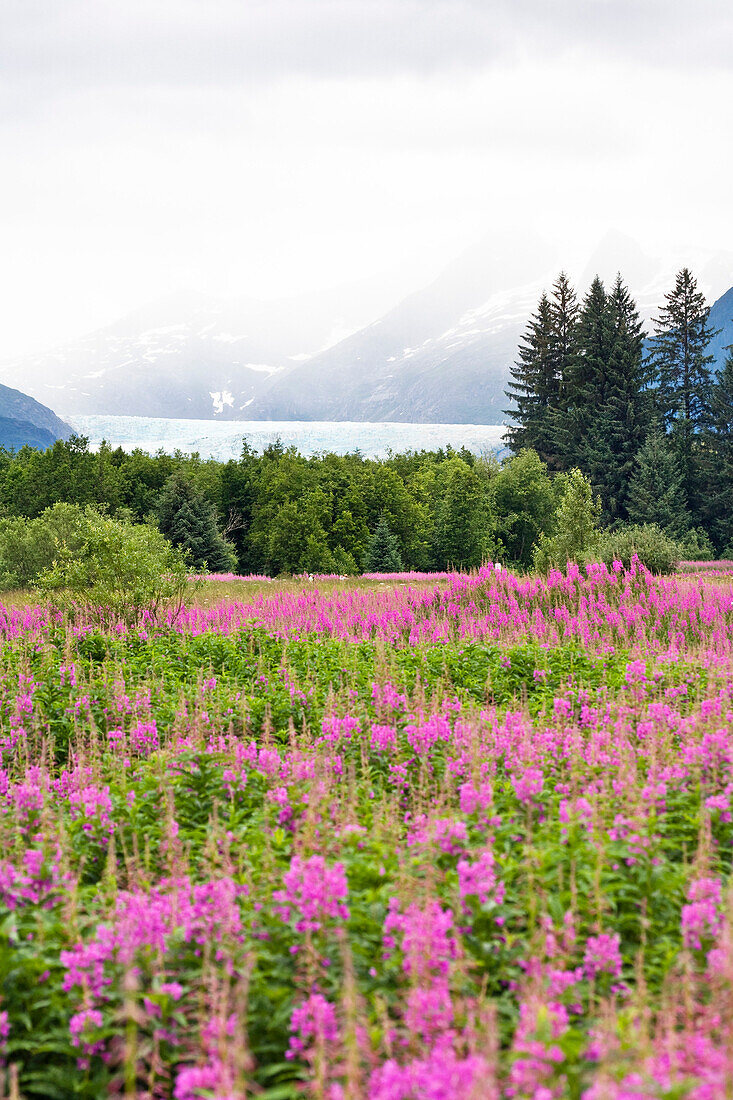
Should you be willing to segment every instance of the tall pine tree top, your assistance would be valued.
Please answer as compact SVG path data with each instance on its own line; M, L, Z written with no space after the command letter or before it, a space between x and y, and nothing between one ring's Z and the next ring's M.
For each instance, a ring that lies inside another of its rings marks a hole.
M654 323L655 332L648 361L656 376L655 401L664 426L668 428L679 466L688 507L696 521L701 519L706 507L707 491L705 487L707 458L706 438L712 425L713 380L710 368L713 358L708 351L709 342L716 333L710 325L708 307L689 269L684 268L678 273L673 290L665 295L665 303Z
M560 407L564 402L564 391L576 343L576 325L579 309L576 294L565 272L561 272L553 287L553 294L550 302L551 322L551 347L554 360L555 372L560 381Z
M570 365L567 391L568 405L586 405L591 400L599 404L605 402L607 386L607 369L613 338L613 327L605 289L600 277L596 275L583 301L578 319L573 353Z
M665 295L665 303L654 322L655 332L651 344L649 363L657 378L656 399L666 428L684 420L693 434L707 427L710 421L712 391L712 379L710 367L714 357L706 351L711 340L718 333L709 325L709 311L706 301L689 269L685 267L677 275L674 289Z
M504 411L512 420L505 437L510 447L516 452L524 448L533 448L545 460L545 453L551 440L548 436L549 426L547 411L556 405L559 397L559 383L552 343L552 314L548 295L543 291L536 312L530 319L518 349L518 358L511 372L511 378L506 394L516 407Z
M551 468L561 468L563 464L558 450L557 429L558 412L563 406L567 373L574 348L574 335L578 308L576 296L565 273L561 273L553 286L551 298L543 291L535 314L531 317L518 351L518 359L512 370L510 384L506 393L516 407L505 412L513 421L506 434L506 441L515 453L527 448L534 449Z

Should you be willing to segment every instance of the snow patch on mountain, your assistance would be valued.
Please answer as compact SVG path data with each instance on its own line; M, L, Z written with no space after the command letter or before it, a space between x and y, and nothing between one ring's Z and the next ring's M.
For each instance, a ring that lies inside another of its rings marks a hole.
M210 396L212 399L213 410L215 414L219 414L223 412L225 406L233 407L234 401L233 394L227 390L210 392Z

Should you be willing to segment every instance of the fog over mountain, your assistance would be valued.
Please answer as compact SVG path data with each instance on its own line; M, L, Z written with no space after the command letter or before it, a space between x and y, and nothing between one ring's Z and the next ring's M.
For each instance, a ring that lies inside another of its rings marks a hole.
M498 424L503 418L505 386L521 335L543 288L549 289L561 268L569 272L581 297L596 272L609 284L620 270L648 326L681 265L689 265L711 303L733 287L733 252L679 247L663 256L651 254L627 236L609 232L589 254L573 256L533 235L496 234L483 238L448 265L436 279L389 307L390 286L372 280L335 291L274 302L179 295L148 305L116 323L49 354L2 364L0 379L22 387L66 416L96 414L259 420L382 421ZM733 340L733 306L728 295L715 308L715 325L724 329L713 347L718 359Z

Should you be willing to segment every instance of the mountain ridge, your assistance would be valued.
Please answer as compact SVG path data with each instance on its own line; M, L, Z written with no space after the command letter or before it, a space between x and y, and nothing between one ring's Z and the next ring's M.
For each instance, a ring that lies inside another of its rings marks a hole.
M69 439L73 433L71 426L59 418L52 410L22 391L0 384L0 446L15 450L27 445L44 449L52 444L58 439Z

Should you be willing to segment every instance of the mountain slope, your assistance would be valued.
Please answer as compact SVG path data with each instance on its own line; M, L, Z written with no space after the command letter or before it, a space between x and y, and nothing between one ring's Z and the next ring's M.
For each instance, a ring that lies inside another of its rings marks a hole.
M57 437L48 429L39 427L27 421L4 417L0 417L0 446L8 451L17 451L26 446L44 450L53 445Z
M243 411L272 375L289 372L301 361L379 316L396 299L393 276L272 302L246 298L220 299L198 294L176 294L137 310L117 322L46 354L0 364L0 376L7 382L21 384L68 415L99 414L235 419L247 414Z
M72 433L71 427L58 417L52 410L26 394L4 385L0 385L0 444L8 449L17 449L27 443L31 446L44 448L50 445L57 439L68 439Z
M555 259L554 250L539 240L494 239L482 241L455 261L429 286L409 296L380 320L295 368L286 378L272 380L247 411L251 418L327 420L501 423L504 404L503 389L507 368L515 356L518 338Z

